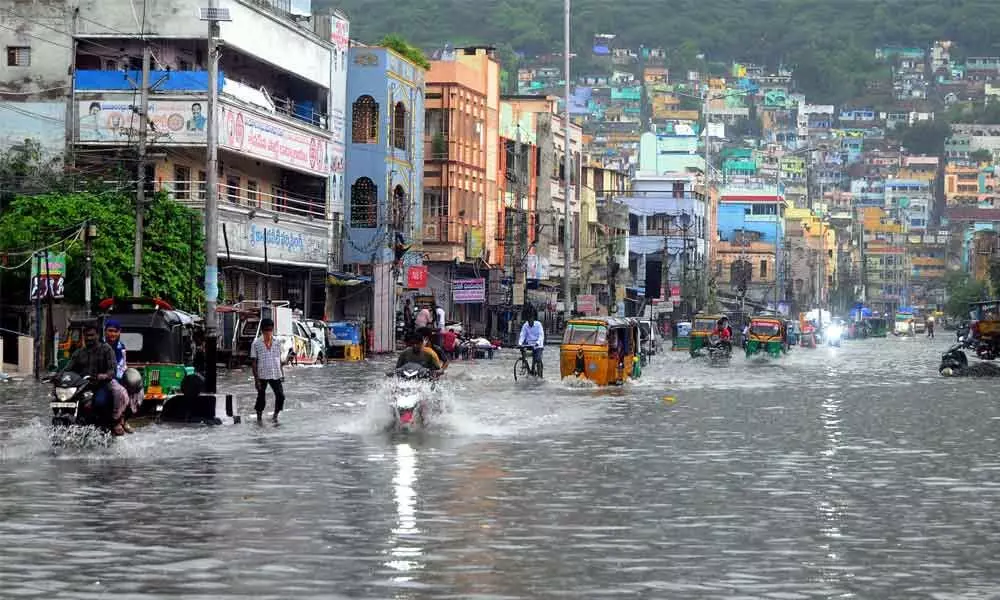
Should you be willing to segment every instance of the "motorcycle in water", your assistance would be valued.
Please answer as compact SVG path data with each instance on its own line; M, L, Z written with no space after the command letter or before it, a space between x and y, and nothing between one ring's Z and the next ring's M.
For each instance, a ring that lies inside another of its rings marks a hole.
M964 344L960 343L952 346L942 355L941 362L939 366L939 373L945 377L960 375L968 368L968 358L963 350Z
M62 373L55 378L50 408L52 412L52 425L56 427L83 426L92 426L109 432L113 427L111 410L114 402L109 398L107 410L100 410L93 405L94 389L90 378L74 372L67 371Z
M715 362L727 361L731 358L732 352L732 347L731 343L724 342L718 335L710 335L707 347L706 347L710 361Z
M430 403L424 397L428 389L427 382L434 382L434 373L418 363L408 363L388 374L395 379L390 400L390 407L392 414L392 422L389 426L390 431L400 433L412 433L422 430L427 427L431 410Z

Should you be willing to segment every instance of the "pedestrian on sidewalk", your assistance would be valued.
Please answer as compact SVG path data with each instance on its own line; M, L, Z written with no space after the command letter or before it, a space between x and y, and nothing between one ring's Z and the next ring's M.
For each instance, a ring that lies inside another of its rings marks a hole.
M275 396L275 403L272 421L277 424L279 414L283 408L285 398L283 389L282 356L280 345L274 339L274 322L270 318L266 318L261 321L261 337L253 342L250 353L251 363L257 396L255 408L258 423L262 422L262 414L265 408L266 390L269 384Z

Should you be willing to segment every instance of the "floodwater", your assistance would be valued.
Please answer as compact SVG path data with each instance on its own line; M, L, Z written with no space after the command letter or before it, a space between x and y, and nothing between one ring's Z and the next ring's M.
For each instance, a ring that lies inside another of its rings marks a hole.
M847 341L842 348L797 349L779 362L750 362L737 355L728 367L714 367L675 353L654 357L641 380L610 390L554 378L552 365L544 382L513 382L511 350L492 361L454 364L441 391L452 411L425 435L403 439L381 433L386 361L289 370L289 402L280 427L245 422L213 429L147 428L106 448L52 448L46 426L45 389L24 382L0 386L0 598L457 598L755 598L788 600L820 598L935 599L1000 598L1000 459L997 454L1000 408L996 379L942 379L935 368L950 339L944 331L939 338ZM223 381L251 413L251 385L243 372ZM555 365L556 348L549 347L546 363Z

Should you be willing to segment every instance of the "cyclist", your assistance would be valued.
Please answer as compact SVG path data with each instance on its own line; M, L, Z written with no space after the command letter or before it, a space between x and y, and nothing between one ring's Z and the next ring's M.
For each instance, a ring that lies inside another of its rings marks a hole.
M537 313L533 312L522 326L519 336L518 342L518 346L523 347L531 347L532 351L532 362L531 371L533 375L537 372L536 365L542 363L542 355L544 344L544 329L537 317Z

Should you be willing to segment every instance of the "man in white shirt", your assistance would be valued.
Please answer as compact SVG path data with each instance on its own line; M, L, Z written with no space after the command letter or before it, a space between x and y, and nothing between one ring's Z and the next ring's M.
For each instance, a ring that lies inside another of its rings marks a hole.
M443 347L443 338L445 331L445 324L446 318L444 309L435 303L435 319L434 328L437 333L437 337L436 342L439 347Z
M523 324L519 335L518 346L528 346L532 348L532 357L533 361L532 368L533 373L536 369L536 365L542 361L542 354L544 346L544 330L542 325L537 318L537 314L532 314Z
M262 421L262 414L265 407L266 386L270 385L275 395L275 405L272 420L277 423L279 414L283 408L285 398L282 383L283 375L281 363L282 355L279 342L273 338L274 322L268 318L264 318L261 322L261 336L252 343L250 355L252 371L257 392L257 398L255 407L258 423Z

